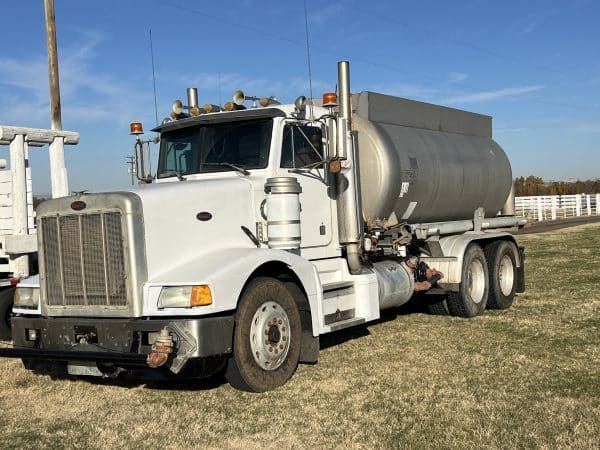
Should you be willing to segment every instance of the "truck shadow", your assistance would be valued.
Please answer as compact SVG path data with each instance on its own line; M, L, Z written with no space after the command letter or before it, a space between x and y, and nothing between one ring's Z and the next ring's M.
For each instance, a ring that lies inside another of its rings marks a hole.
M227 384L224 374L225 365L210 377L200 378L177 378L169 374L168 370L158 372L154 369L141 372L134 371L126 375L122 375L114 378L80 377L69 376L66 372L66 367L56 367L52 369L40 368L34 370L39 375L44 375L56 380L76 382L84 382L99 386L113 386L119 388L130 389L142 387L152 390L163 391L175 390L180 391L194 392L211 390ZM419 314L428 312L423 301L415 300L402 306L382 311L380 319L362 325L348 328L321 336L320 341L320 350L328 349L349 341L370 335L369 327L395 320L400 317L413 314Z
M382 311L379 319L375 321L369 322L362 325L348 328L337 331L321 336L320 341L320 349L322 350L330 348L349 341L370 335L369 327L394 320L399 317L414 314L427 314L427 309L424 301L420 299L410 301L404 305Z
M201 391L210 390L217 388L227 383L224 377L224 368L209 376L201 378L186 378L173 376L166 369L158 372L154 369L147 369L143 371L133 371L126 374L122 374L117 377L106 377L106 378L87 376L75 376L69 375L66 371L66 367L60 366L54 366L52 367L41 367L34 369L34 373L43 376L47 376L53 380L59 380L65 382L83 382L98 386L110 386L119 388L130 389L142 387L153 390Z

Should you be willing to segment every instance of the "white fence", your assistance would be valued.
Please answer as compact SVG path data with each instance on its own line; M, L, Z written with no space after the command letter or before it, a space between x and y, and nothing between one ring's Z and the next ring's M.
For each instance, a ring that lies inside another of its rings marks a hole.
M515 214L537 221L552 220L575 217L600 215L600 194L577 194L575 195L535 196L515 197Z

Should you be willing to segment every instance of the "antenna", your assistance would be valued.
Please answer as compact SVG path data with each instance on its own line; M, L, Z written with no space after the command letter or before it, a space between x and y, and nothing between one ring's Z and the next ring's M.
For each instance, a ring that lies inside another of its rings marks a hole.
M155 67L154 58L153 46L152 33L150 28L149 33L150 46L151 56L152 67L153 87L154 98L155 116L156 126L158 126L159 125L158 120L157 99L156 86Z
M307 5L306 0L304 0L304 7L305 29L307 56L308 73L309 83L309 99L308 104L309 102L310 119L314 119L313 108L313 102L312 79L311 67L310 48L309 41L308 22Z

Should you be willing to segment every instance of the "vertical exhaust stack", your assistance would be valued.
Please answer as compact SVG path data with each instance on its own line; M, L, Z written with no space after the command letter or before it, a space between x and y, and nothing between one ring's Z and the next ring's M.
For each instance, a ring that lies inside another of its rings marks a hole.
M198 95L197 88L187 88L188 106L190 109L194 107L197 108L198 106Z
M358 159L353 144L352 136L350 80L348 61L340 61L338 65L339 109L339 119L338 126L341 132L337 141L338 147L338 155L345 156L346 160L338 177L337 194L338 227L340 243L346 247L346 255L350 272L355 275L361 273L362 267L360 260L360 248L359 244L361 235L358 194L358 174L356 163Z

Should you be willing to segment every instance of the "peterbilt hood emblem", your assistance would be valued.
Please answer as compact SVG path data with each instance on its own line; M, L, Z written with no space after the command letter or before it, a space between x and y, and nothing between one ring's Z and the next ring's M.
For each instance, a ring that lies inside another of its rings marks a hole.
M87 205L84 201L78 200L77 201L73 201L70 205L71 209L75 210L76 211L80 211L86 208L87 206Z

